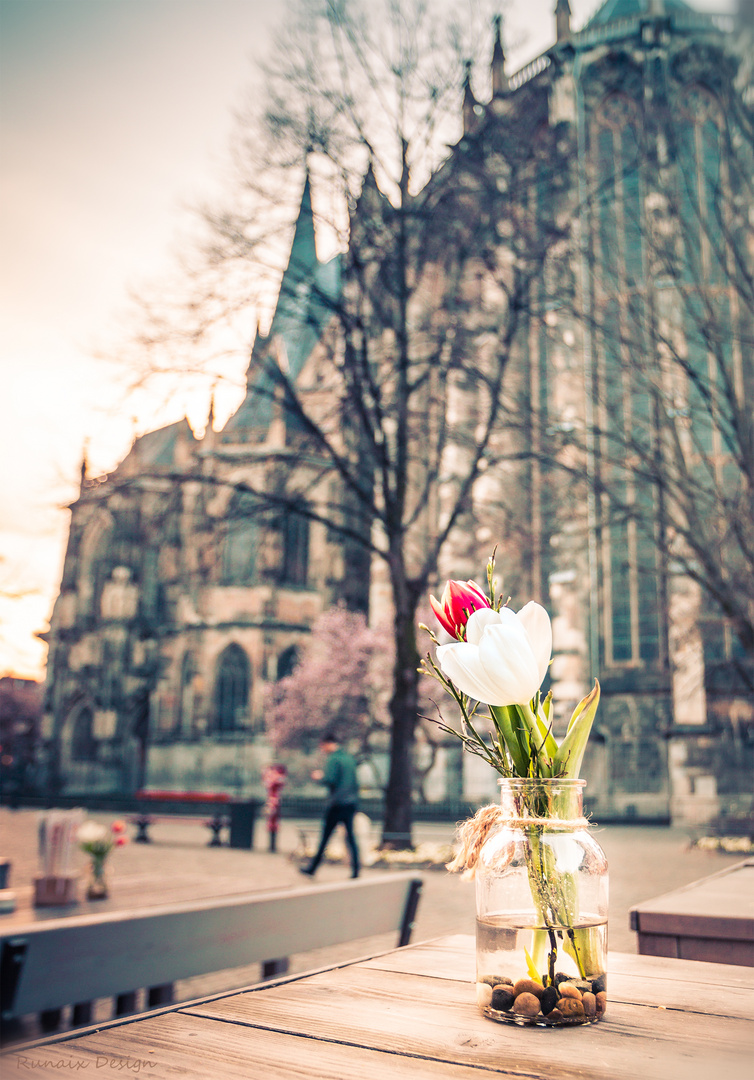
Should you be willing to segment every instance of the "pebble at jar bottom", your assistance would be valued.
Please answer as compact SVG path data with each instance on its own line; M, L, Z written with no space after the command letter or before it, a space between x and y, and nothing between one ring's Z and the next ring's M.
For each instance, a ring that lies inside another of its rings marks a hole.
M486 1017L500 1022L545 1026L592 1023L603 1018L607 1003L605 970L579 970L576 955L605 958L607 953L607 921L582 919L574 928L540 928L524 925L510 913L499 915L491 913L477 919L477 1001ZM541 966L538 959L552 951L553 935L556 943L557 964L554 973L542 972L535 981L532 968L538 972Z

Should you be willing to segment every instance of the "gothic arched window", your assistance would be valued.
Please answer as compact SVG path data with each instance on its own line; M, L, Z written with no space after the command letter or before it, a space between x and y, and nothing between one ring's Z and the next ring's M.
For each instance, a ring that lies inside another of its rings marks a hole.
M193 654L189 651L184 654L181 666L179 694L178 701L178 714L176 720L176 728L179 733L185 735L191 734L193 730L195 706L195 687L196 667Z
M228 646L219 657L216 670L214 701L214 728L219 731L230 731L243 726L249 712L249 695L251 678L249 661L246 652L235 643Z
M687 386L689 425L695 453L705 460L699 467L701 482L713 456L723 452L713 405L717 373L732 372L730 302L725 287L726 231L724 225L724 206L721 151L722 112L718 102L706 88L695 86L683 89L682 120L675 135L678 166L678 219L685 254L682 275L686 286L683 316L689 377Z
M283 558L281 578L283 584L301 586L306 586L308 579L309 541L309 520L302 514L292 510L285 517L282 524L283 552Z
M229 522L223 544L222 559L222 583L229 585L251 585L255 579L257 550L259 545L258 525L254 519L242 518Z
M278 658L277 667L277 679L279 680L288 676L294 671L299 659L299 650L294 644L283 651Z
M70 748L70 756L73 761L95 761L97 756L97 742L93 730L93 713L91 708L84 706L78 711L73 720L72 726Z
M596 112L592 134L591 169L597 193L593 224L595 309L599 347L598 374L602 470L613 496L613 504L622 508L641 505L641 514L606 512L601 532L602 544L603 635L605 658L607 664L632 664L657 660L659 653L659 605L657 593L656 545L653 538L638 523L653 519L653 492L637 485L631 469L623 467L620 456L639 443L650 445L653 437L650 389L631 358L646 354L647 340L645 292L641 125L640 105L624 94L612 94Z
M79 611L80 615L96 617L98 612L102 589L109 576L112 565L112 560L110 552L113 534L113 526L111 516L97 515L87 527L82 538L78 577Z
M723 115L718 101L707 89L700 86L684 88L681 103L681 122L673 127L678 168L679 214L681 231L686 252L684 275L689 282L720 283L724 278L723 187L721 169L721 130Z

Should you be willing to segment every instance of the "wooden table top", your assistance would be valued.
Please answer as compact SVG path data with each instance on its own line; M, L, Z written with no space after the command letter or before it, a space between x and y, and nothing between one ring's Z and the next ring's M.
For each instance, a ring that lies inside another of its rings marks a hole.
M490 1076L537 1080L751 1080L754 1049L754 971L749 968L611 953L608 969L608 1010L603 1022L584 1027L541 1029L494 1023L481 1015L474 1000L474 937L459 935L422 943L338 967L185 1004L73 1036L60 1036L12 1053L6 1059L8 1074L45 1078L75 1072L87 1075L138 1074L161 1080L294 1080L481 1080Z
M22 885L12 890L16 897L16 907L12 913L3 914L0 920L0 933L4 936L25 933L30 925L104 913L140 911L190 900L214 900L218 898L246 895L253 889L249 880L237 874L211 875L205 872L184 872L179 875L167 875L156 883L154 873L145 872L132 874L119 878L109 898L104 900L88 901L84 897L86 877L83 873L79 884L77 901L71 904L36 907L33 903L33 886ZM252 890L261 895L268 891L278 891L283 886Z
M754 940L754 858L750 858L708 877L638 904L631 910L631 928L658 933L702 933L711 937L723 937L736 936L743 940Z

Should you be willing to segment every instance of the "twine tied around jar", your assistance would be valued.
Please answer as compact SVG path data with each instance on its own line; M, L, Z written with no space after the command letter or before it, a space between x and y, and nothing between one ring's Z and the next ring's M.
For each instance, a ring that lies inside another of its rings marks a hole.
M520 827L549 828L559 832L576 832L591 827L591 823L583 816L565 819L561 818L527 816L523 817L511 815L497 804L490 804L480 808L473 817L461 823L458 827L460 846L453 860L445 866L451 872L463 871L465 877L470 879L474 877L477 864L483 847L493 830L499 826Z

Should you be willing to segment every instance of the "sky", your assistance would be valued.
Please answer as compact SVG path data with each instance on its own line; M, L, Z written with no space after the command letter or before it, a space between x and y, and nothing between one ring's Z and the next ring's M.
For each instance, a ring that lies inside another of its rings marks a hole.
M257 63L263 58L282 5L279 0L0 0L0 489L0 673L42 679L47 648L34 634L46 629L58 589L70 515L65 508L76 497L84 447L92 474L110 471L128 450L134 435L179 418L185 410L198 427L205 420L197 401L135 399L126 393L122 370L111 361L128 333L131 292L156 289L174 273L176 252L189 228L190 207L220 194L233 126L233 112L259 83ZM510 0L503 6L509 72L517 69L554 41L554 0ZM577 30L598 6L597 0L570 0ZM690 0L705 10L728 10L731 0ZM226 413L238 403L229 392ZM239 380L246 363L240 356Z

